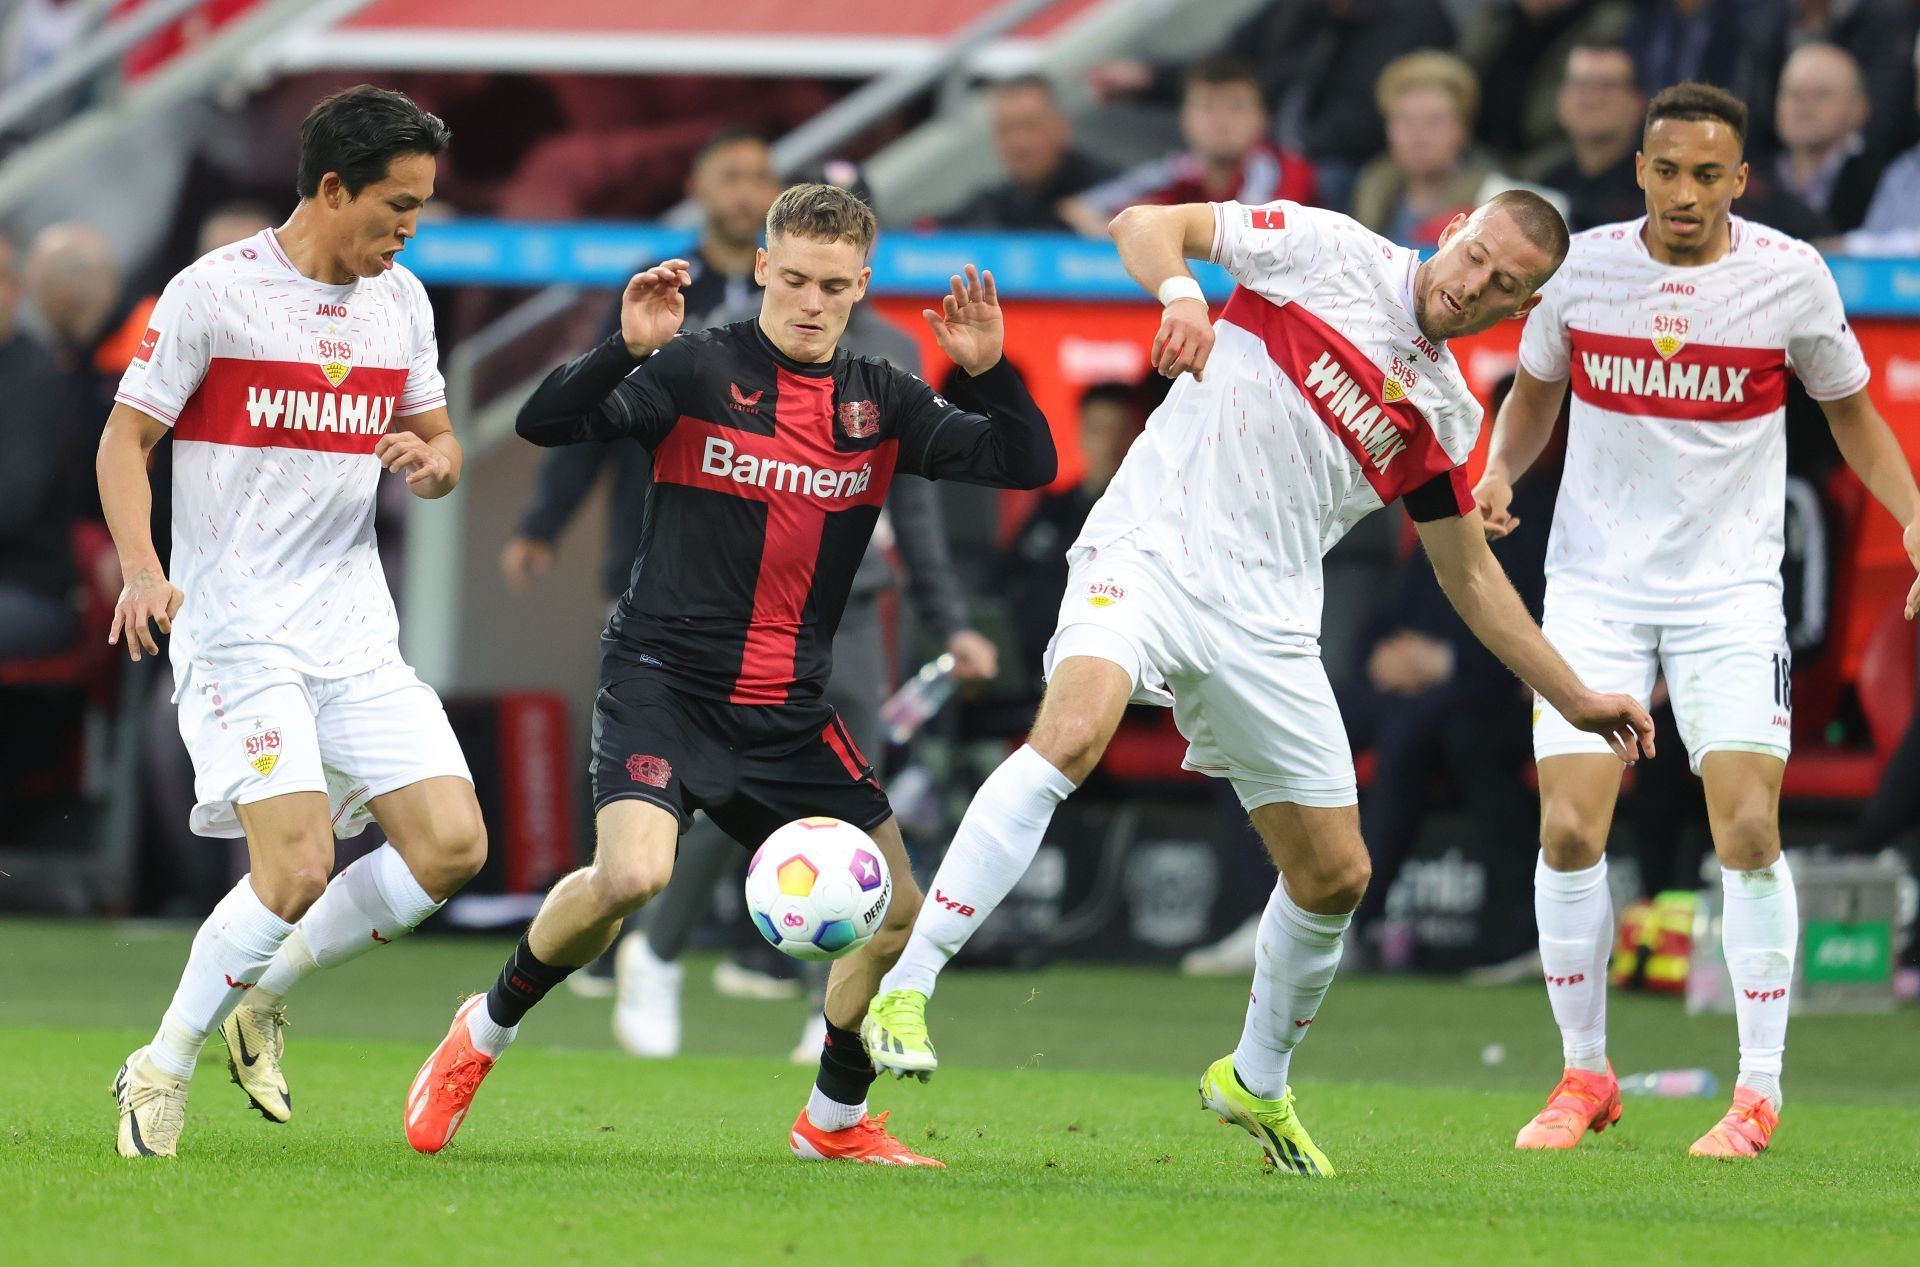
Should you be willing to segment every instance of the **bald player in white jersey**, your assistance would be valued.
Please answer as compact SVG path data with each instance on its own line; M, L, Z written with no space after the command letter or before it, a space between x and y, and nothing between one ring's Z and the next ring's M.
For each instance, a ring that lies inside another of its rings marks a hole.
M1745 105L1719 88L1682 83L1650 102L1638 168L1648 215L1581 233L1524 330L1516 383L1497 422L1488 468L1475 492L1491 536L1512 532L1511 486L1543 449L1571 382L1573 401L1564 468L1549 542L1544 630L1586 680L1645 699L1663 672L1692 768L1702 778L1725 890L1724 945L1736 1005L1740 1068L1730 1111L1690 1148L1693 1155L1750 1159L1766 1149L1780 1116L1783 1054L1798 927L1793 881L1781 852L1777 809L1790 740L1789 660L1780 578L1786 474L1785 399L1789 371L1824 409L1842 456L1903 526L1907 551L1920 564L1920 496L1897 442L1867 395L1868 369L1826 265L1807 244L1728 213L1745 184ZM1604 1042L1606 975L1614 929L1603 855L1621 776L1620 763L1541 700L1534 710L1542 820L1535 904L1547 993L1563 1038L1564 1073L1544 1109L1518 1133L1519 1149L1566 1149L1617 1121L1622 1106ZM1905 603L1909 619L1920 601L1919 583Z
M459 482L462 452L448 421L430 310L420 283L394 261L412 235L449 136L444 124L400 94L361 85L319 102L302 126L298 205L285 225L210 252L166 286L104 430L97 459L101 496L126 579L108 641L124 640L133 660L158 652L149 624L169 634L181 731L195 766L195 832L247 839L250 870L198 930L179 986L153 1040L127 1058L114 1081L122 1156L175 1156L190 1078L207 1037L222 1031L234 1080L268 1121L287 1122L292 1102L280 1067L282 999L300 977L386 944L424 921L483 864L486 837L468 768L437 697L400 658L396 618L374 541L373 502L383 469L401 474L416 497L442 498ZM147 456L170 433L173 449L171 582L151 542ZM390 842L333 878L333 838L359 834L371 816Z
M1178 380L1073 544L1068 588L1047 657L1048 691L1028 741L982 785L951 845L899 964L882 983L863 1032L879 1067L925 1077L936 1065L924 1014L938 972L1027 869L1055 808L1095 767L1130 701L1170 705L1189 743L1184 766L1230 780L1281 873L1260 924L1258 971L1239 1047L1208 1069L1200 1085L1204 1105L1254 1134L1270 1163L1302 1176L1333 1173L1296 1116L1287 1078L1292 1051L1316 1016L1371 870L1359 831L1354 767L1318 648L1323 555L1361 517L1397 499L1407 506L1442 584L1472 630L1525 680L1628 759L1652 743L1646 713L1633 699L1589 691L1545 641L1489 550L1461 468L1474 446L1482 414L1445 342L1526 311L1566 250L1566 229L1557 212L1533 194L1513 191L1452 222L1428 262L1341 215L1284 201L1254 208L1233 202L1127 210L1111 226L1129 273L1165 305L1153 352L1157 369ZM1216 325L1184 259L1213 259L1239 283Z

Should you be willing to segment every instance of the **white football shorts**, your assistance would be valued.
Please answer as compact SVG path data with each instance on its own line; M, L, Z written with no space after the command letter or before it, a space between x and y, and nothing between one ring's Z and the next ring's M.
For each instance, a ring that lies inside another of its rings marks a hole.
M1278 641L1254 639L1233 620L1194 599L1155 557L1124 540L1095 550L1077 549L1071 558L1068 585L1043 668L1050 677L1056 664L1075 655L1106 659L1127 671L1134 682L1133 702L1172 706L1176 725L1189 744L1183 767L1230 781L1246 810L1281 801L1328 809L1358 802L1352 758L1340 715L1314 639L1291 637Z
M296 792L325 792L336 837L358 835L370 821L372 799L430 777L451 776L471 781L471 774L438 696L406 665L398 662L345 678L317 678L286 669L225 669L194 663L176 690L180 728L195 767L196 804L190 816L191 830L202 836L239 837L245 835L233 807Z
M1580 603L1554 602L1549 594L1542 628L1547 638L1588 686L1597 691L1627 693L1647 704L1658 674L1664 673L1675 718L1694 773L1707 753L1723 750L1757 752L1787 760L1791 747L1790 651L1786 641L1784 618L1735 620L1689 625L1642 625L1596 614ZM1575 729L1548 704L1535 696L1533 738L1536 759L1565 754L1610 752L1603 737Z

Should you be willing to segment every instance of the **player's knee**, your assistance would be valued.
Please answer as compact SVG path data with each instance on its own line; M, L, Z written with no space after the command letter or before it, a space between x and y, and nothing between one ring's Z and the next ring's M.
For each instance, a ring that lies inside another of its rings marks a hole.
M331 860L330 856L323 858L309 855L289 860L282 866L255 869L252 882L260 902L281 919L291 923L301 919L325 891L330 880Z
M1358 907L1365 894L1371 878L1371 861L1364 851L1308 876L1304 885L1305 893L1295 895L1296 902L1308 909L1330 914L1352 911Z
M613 918L624 918L649 902L665 888L671 874L671 865L669 861L643 857L624 857L615 859L600 859L594 866L596 884L592 886L607 909L602 913Z
M1099 719L1083 712L1063 710L1043 712L1028 740L1031 747L1076 785L1084 781L1098 763L1110 736Z
M487 857L486 827L476 811L468 821L450 822L437 831L426 854L423 875L418 876L423 888L436 900L444 901L479 873Z
M1717 825L1715 845L1717 854L1723 867L1734 870L1752 870L1771 865L1781 853L1777 816L1769 805L1757 802L1751 805L1739 805Z
M1589 816L1580 812L1575 806L1562 802L1548 802L1543 808L1540 841L1549 867L1555 870L1584 870L1597 864L1604 855L1606 844L1605 829L1596 825Z

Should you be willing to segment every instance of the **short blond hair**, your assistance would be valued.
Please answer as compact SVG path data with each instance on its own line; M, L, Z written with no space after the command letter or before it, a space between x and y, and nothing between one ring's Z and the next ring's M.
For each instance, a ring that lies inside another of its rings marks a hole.
M1376 83L1376 103L1384 118L1393 103L1408 92L1426 89L1440 90L1452 100L1462 122L1469 125L1474 121L1479 104L1480 90L1477 75L1465 61L1450 53L1428 49L1401 55L1386 66Z
M850 242L865 252L871 249L877 235L877 222L871 207L850 191L834 185L811 183L791 186L776 199L769 211L766 222L766 235L769 241L789 234L823 242Z

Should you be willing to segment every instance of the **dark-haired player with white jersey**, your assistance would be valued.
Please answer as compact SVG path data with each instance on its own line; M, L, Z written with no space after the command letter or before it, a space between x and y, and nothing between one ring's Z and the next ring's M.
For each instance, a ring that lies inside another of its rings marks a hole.
M158 651L149 624L169 635L180 727L195 768L195 832L247 839L250 872L217 905L196 936L182 978L153 1040L127 1058L113 1083L120 1111L117 1151L126 1156L175 1156L192 1071L210 1034L223 1033L233 1078L268 1121L287 1122L292 1103L280 1065L283 997L302 976L389 943L426 919L483 864L486 837L468 768L438 698L400 658L396 616L376 547L372 513L382 470L401 474L416 497L441 498L459 482L462 452L449 424L431 314L421 283L397 264L432 188L448 129L402 94L362 85L316 104L302 127L297 206L285 224L211 252L174 277L161 296L102 433L97 464L102 501L126 578L108 641L123 639L133 660ZM165 438L172 441L172 559L164 568L151 541L147 455ZM335 836L357 835L373 817L389 841L330 880Z
M1318 647L1324 555L1357 520L1395 500L1406 505L1442 585L1472 630L1516 672L1628 759L1652 745L1646 712L1630 697L1591 692L1546 643L1489 549L1461 467L1474 447L1482 412L1446 342L1526 311L1564 253L1568 233L1557 211L1533 194L1511 190L1450 224L1429 261L1341 215L1285 201L1130 208L1111 227L1128 272L1164 305L1152 352L1159 371L1178 379L1071 547L1069 583L1047 657L1048 691L1027 743L990 776L969 807L898 964L883 980L862 1034L881 1069L924 1076L936 1066L924 1013L939 972L1029 866L1055 808L1095 767L1130 701L1168 705L1189 745L1185 766L1231 782L1281 873L1260 923L1258 965L1240 1044L1203 1075L1202 1104L1255 1136L1270 1164L1304 1177L1333 1173L1297 1117L1287 1079L1293 1050L1315 1019L1341 956L1343 935L1370 877L1352 761ZM1238 283L1216 324L1184 259L1213 259Z
M1512 532L1511 485L1541 452L1571 383L1573 400L1565 463L1549 543L1544 624L1548 637L1587 681L1646 699L1663 672L1692 767L1703 781L1725 891L1724 945L1736 1006L1740 1066L1730 1111L1690 1148L1697 1156L1751 1158L1766 1148L1779 1120L1781 1071L1798 929L1794 884L1780 849L1778 805L1790 740L1789 657L1780 583L1786 467L1785 404L1789 372L1823 408L1843 457L1903 527L1906 551L1920 565L1920 494L1897 442L1867 394L1868 369L1827 266L1810 246L1728 211L1745 186L1745 105L1718 87L1681 83L1650 102L1638 166L1647 216L1582 232L1523 332L1516 384L1501 412L1477 499L1492 537ZM1563 1038L1564 1074L1544 1109L1518 1133L1519 1149L1567 1149L1618 1120L1622 1102L1605 1052L1605 979L1614 930L1603 853L1621 777L1621 764L1542 699L1534 707L1542 818L1535 904L1547 993ZM1920 599L1917 583L1905 604L1910 619Z

